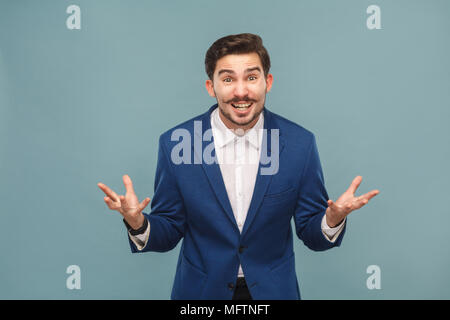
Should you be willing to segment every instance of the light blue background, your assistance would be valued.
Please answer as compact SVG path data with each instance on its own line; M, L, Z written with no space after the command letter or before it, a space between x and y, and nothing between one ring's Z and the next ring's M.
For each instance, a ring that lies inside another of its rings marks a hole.
M349 216L347 231L341 247L320 253L309 251L299 239L295 239L296 265L302 297L308 299L450 299L449 211L450 101L450 1L330 1L181 1L14 1L0 0L0 298L53 299L169 299L180 245L169 253L131 254L120 214L108 210L96 184L101 181L123 195L122 174L130 174L139 198L152 197L158 138L162 132L185 120L204 112L215 102L205 91L204 54L213 41L227 34L250 32L260 34L271 56L274 84L266 104L269 109L298 123L315 133L329 195L334 200L342 194L356 175L364 176L358 195L377 188L382 192L367 205ZM81 30L68 30L66 9L71 3L81 6ZM381 30L368 30L366 9L372 3L381 7ZM366 267L377 264L381 269L381 290L368 290ZM81 290L67 290L68 265L79 265L81 269Z

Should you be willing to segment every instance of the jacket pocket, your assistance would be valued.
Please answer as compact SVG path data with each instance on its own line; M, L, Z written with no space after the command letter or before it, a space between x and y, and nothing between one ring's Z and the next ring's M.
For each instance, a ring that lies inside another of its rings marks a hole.
M295 199L297 195L297 189L295 188L291 188L289 189L279 193L271 194L267 194L264 196L264 200L263 200L265 205L282 203L282 202Z

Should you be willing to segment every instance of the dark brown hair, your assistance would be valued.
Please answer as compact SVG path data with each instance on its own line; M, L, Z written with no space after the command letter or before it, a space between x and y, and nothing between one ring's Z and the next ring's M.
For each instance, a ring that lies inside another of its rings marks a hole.
M231 54L238 54L257 53L260 58L265 77L269 73L270 65L270 58L266 49L263 45L261 37L257 35L248 33L241 33L243 34L229 35L221 38L215 41L208 50L205 57L205 66L206 72L211 81L213 77L217 61L224 56Z

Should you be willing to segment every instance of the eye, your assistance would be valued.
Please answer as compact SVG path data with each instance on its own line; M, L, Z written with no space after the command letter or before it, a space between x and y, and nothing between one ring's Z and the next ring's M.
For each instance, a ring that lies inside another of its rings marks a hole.
M232 79L228 77L229 78L226 78L222 81L227 82L228 82L228 83L232 81Z
M249 76L249 80L256 80L257 79L256 76Z

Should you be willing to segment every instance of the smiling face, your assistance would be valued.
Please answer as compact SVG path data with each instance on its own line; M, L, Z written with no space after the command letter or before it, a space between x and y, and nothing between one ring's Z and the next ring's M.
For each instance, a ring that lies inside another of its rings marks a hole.
M219 115L226 126L230 129L241 129L245 130L249 129L255 125L264 107L266 93L270 91L274 77L269 73L265 78L261 61L257 53L249 53L247 54L232 54L224 56L217 61L213 76L213 80L208 79L206 82L206 88L209 94L217 99L219 110Z

